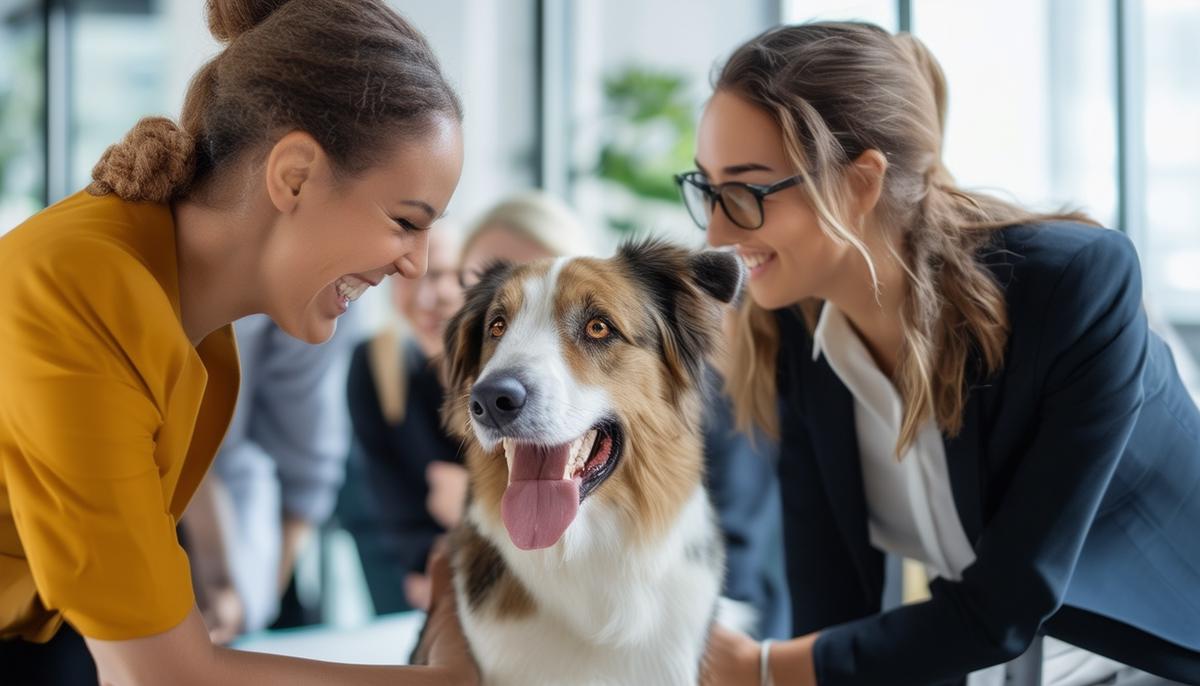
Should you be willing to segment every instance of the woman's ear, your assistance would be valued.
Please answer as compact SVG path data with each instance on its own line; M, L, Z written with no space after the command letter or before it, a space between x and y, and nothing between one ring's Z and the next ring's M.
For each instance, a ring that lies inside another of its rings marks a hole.
M305 186L317 173L324 160L324 152L313 136L301 131L293 131L280 138L271 149L268 155L265 168L267 190L272 203L278 211L285 214L293 211L298 204L301 193Z
M848 179L853 196L855 213L860 216L869 215L875 208L882 193L884 181L888 165L887 157L879 150L868 149L862 153L851 164Z

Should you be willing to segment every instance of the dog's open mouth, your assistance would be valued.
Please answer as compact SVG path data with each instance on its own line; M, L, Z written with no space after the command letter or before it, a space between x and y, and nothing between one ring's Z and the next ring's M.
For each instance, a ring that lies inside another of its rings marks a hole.
M509 471L509 482L501 503L501 515L513 543L520 549L527 550L546 548L556 544L576 516L580 503L612 474L620 458L622 443L620 427L615 421L607 420L596 425L582 436L568 444L544 445L508 438L502 440Z

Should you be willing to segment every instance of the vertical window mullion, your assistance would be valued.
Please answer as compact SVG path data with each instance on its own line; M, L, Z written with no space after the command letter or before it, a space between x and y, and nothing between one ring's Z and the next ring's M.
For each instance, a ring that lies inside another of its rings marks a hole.
M1129 234L1139 248L1144 249L1146 240L1145 171L1144 142L1145 137L1144 88L1144 58L1142 10L1142 0L1113 0L1116 24L1114 33L1115 37L1117 164L1118 194L1117 228Z
M540 0L538 9L541 47L539 64L540 116L540 183L543 189L563 199L569 196L569 148L571 100L570 81L571 60L569 32L574 28L571 18L570 2L566 0Z
M45 145L45 200L47 205L57 202L69 193L70 123L70 23L68 0L46 0L45 5Z

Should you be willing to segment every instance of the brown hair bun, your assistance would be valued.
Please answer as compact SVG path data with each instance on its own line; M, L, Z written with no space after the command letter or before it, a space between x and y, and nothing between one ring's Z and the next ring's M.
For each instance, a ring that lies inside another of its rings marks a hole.
M192 178L195 161L193 138L169 119L162 117L147 117L139 121L119 143L109 146L92 170L93 181L86 190L94 195L115 194L124 200L164 203L176 196Z
M268 17L277 9L288 2L288 0L207 0L206 5L207 22L211 33L218 41L229 42L258 25Z

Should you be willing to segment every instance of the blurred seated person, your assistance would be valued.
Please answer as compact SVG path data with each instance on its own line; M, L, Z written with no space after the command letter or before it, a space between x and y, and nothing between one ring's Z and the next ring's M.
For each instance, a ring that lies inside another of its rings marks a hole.
M461 463L460 446L441 428L440 413L443 395L434 361L441 354L444 325L463 303L458 274L458 255L454 227L441 219L429 233L428 271L418 279L390 278L393 310L402 320L356 346L352 354L346 389L354 439L348 466L347 480L338 504L338 519L355 540L374 608L378 615L424 607L428 605L429 585L424 574L431 546L446 529L427 510L426 468L432 460L452 464Z
M279 615L281 598L288 587L297 558L314 531L330 517L343 479L350 432L342 389L345 385L347 356L355 334L353 315L347 312L330 341L315 346L289 336L265 315L254 315L234 322L242 376L235 413L211 469L182 519L184 539L190 557L197 600L215 643L225 644L241 633L266 629Z

